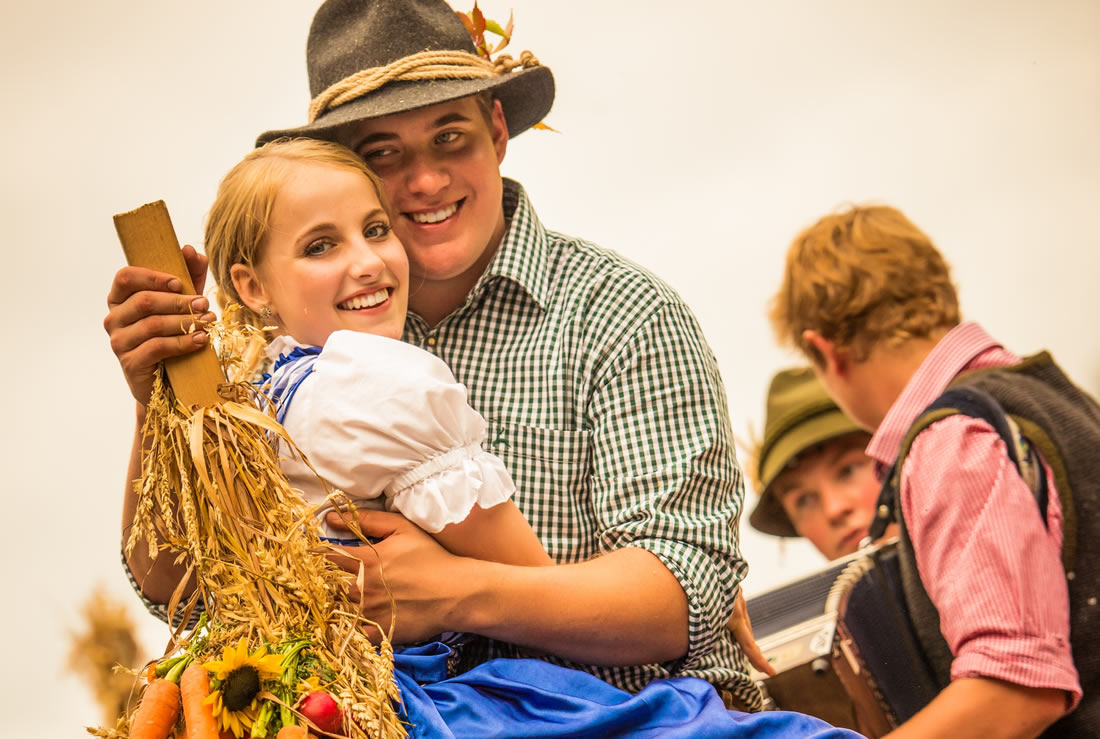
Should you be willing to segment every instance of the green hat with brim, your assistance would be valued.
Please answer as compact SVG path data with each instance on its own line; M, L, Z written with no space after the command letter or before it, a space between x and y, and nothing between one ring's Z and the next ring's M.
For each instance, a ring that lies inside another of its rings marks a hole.
M761 532L784 537L798 537L797 533L779 500L771 491L771 485L780 474L797 460L798 456L810 448L834 438L863 430L842 412L828 394L811 368L781 370L773 379L768 392L764 438L756 461L760 491L760 496L749 518L750 524Z
M342 128L361 121L394 115L489 91L501 103L511 138L537 123L549 112L556 91L550 70L534 61L489 77L463 78L464 70L486 64L480 59L468 31L455 11L444 0L327 0L315 14L307 44L307 67L312 99L325 98L332 90L349 84L351 89L324 106L306 126L268 131L257 137L257 147L281 137L302 137L337 140ZM440 62L423 59L430 53L452 53L457 62ZM363 79L374 80L359 93L354 82ZM373 88L379 79L388 80Z

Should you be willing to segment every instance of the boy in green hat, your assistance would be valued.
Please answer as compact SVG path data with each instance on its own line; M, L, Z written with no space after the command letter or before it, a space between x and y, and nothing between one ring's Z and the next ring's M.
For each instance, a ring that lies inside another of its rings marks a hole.
M759 498L749 517L750 524L761 532L783 537L805 537L827 558L832 559L855 552L869 531L880 486L873 473L872 461L864 451L872 435L859 427L836 406L810 368L785 369L774 376L768 390L764 436L752 459L745 461L755 474Z
M543 228L522 186L499 175L509 140L540 120L551 107L553 76L529 54L489 62L478 55L456 13L441 0L327 0L314 18L307 49L312 102L307 126L263 134L261 142L285 135L327 138L349 145L380 176L416 282L404 338L444 359L490 425L491 449L506 462L518 487L515 499L559 566L526 569L453 557L400 516L383 512L361 512L363 532L385 541L348 554L366 563L361 608L384 627L391 622L391 593L399 614L394 641L407 644L449 630L479 635L458 654L460 669L495 657L535 655L583 669L627 690L638 690L653 679L678 675L700 676L718 687L730 704L756 710L762 704L744 655L725 628L746 569L731 522L739 518L744 486L734 456L725 398L716 363L687 305L662 281L603 248ZM105 327L142 413L156 361L190 351L206 340L201 332L179 335L208 305L203 297L178 295L179 286L164 276L127 267L113 282ZM166 603L180 574L161 558L152 565L139 545L127 564L145 595L154 603ZM198 286L206 273L204 258L186 251ZM127 492L123 526L133 515L133 495Z
M899 525L899 556L906 609L925 661L939 686L939 694L896 732L896 736L1088 736L1100 725L1100 658L1097 654L1097 492L1100 487L1100 406L1067 379L1046 353L1024 359L1008 351L975 322L961 322L957 294L945 260L927 236L894 207L855 207L824 217L797 236L788 252L783 283L775 298L772 320L777 336L810 358L816 373L841 410L874 433L867 450L884 485L871 536L895 519Z

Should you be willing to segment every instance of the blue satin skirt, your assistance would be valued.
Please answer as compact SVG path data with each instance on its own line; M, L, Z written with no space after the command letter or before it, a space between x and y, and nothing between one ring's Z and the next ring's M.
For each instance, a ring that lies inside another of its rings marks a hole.
M674 738L742 737L746 738L809 737L824 739L860 736L851 731L834 728L818 719L798 713L776 711L751 714L726 710L714 687L703 680L685 677L654 681L638 694L628 693L590 674L531 659L494 659L454 678L446 679L447 645L437 642L396 650L395 673L403 698L401 714L411 737L651 737Z

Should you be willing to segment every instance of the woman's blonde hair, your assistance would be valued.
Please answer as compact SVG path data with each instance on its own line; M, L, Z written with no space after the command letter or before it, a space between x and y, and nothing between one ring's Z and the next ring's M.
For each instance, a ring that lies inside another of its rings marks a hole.
M958 297L946 262L927 236L894 207L878 206L853 206L842 212L826 216L799 234L788 249L783 284L771 303L770 319L779 344L794 346L819 365L824 361L815 348L804 343L803 333L807 328L851 351L855 361L862 361L879 341L895 347L910 339L927 337L937 330L959 324Z
M260 260L276 197L296 164L309 163L358 172L370 181L383 208L389 210L381 183L356 154L342 145L326 141L302 138L278 139L252 151L228 172L219 185L217 195L207 218L205 233L205 249L211 271L217 286L217 300L223 311L232 304L241 305L240 310L226 320L263 327L262 318L244 305L232 281L231 272L232 265L239 264L254 268Z

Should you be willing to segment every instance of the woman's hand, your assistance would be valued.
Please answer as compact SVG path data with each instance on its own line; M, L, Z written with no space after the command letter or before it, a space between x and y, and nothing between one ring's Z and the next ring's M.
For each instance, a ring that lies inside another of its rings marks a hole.
M392 618L394 626L392 640L395 644L408 644L433 637L444 631L461 631L455 616L459 605L455 585L462 580L458 573L467 560L450 554L429 535L399 514L372 510L360 510L358 514L358 523L364 536L382 540L372 546L340 547L342 554L333 554L329 557L342 568L357 575L357 583L349 595L357 601L364 616L378 624L384 631L389 629ZM330 512L326 520L331 526L347 529L337 512Z
M200 324L214 320L214 314L209 312L209 301L200 294L182 294L182 282L171 275L137 267L124 267L115 275L107 300L109 310L103 324L110 338L111 347L119 361L132 394L142 406L147 405L151 392L155 366L164 359L192 352L206 344L207 337ZM189 245L181 249L197 292L201 293L205 280L208 259Z

